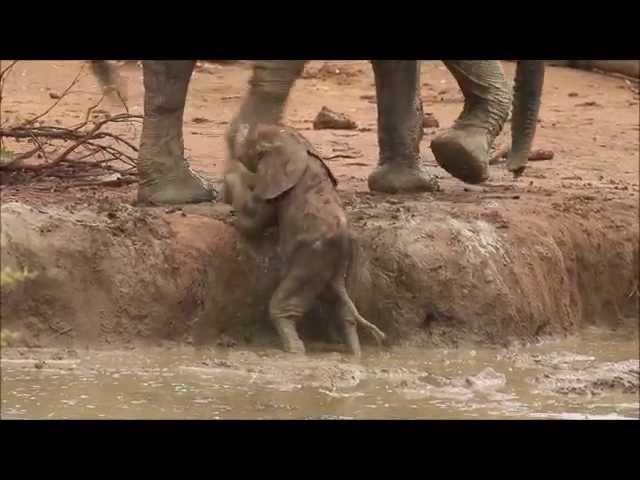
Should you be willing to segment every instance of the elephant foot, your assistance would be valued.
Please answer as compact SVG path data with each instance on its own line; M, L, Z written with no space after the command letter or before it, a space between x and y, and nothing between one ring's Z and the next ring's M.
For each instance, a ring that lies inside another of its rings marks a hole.
M439 165L453 176L469 184L477 184L486 181L489 177L489 161L488 157L489 151L489 142L487 130L476 127L453 127L436 136L431 143L431 149Z
M353 357L357 358L361 358L361 348L356 324L345 325L345 333L346 341L349 352Z
M377 167L368 177L368 187L372 191L390 194L405 193L433 192L439 190L439 184L436 178L427 175L416 166L396 165L390 163L386 163Z
M304 344L300 341L301 342L289 343L284 346L284 348L285 352L295 354L299 354L304 355L306 352Z
M138 191L138 204L187 204L213 201L217 195L216 191L209 181L194 172L188 168L183 168L178 175L167 176L161 179L156 178L141 181Z
M282 342L284 351L288 353L305 354L305 347L297 332L295 322L287 318L282 319L274 319L274 323Z

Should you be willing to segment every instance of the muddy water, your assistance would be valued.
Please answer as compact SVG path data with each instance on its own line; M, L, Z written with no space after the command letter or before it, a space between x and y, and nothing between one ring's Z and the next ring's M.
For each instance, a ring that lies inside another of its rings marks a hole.
M177 348L118 351L64 351L3 349L1 369L1 418L76 419L292 419L318 418L375 419L553 418L575 419L594 418L639 419L639 347L637 333L616 333L590 330L577 337L526 347L503 349L410 350L366 351L358 363L338 353L312 353L305 357L287 355L273 350L238 350Z

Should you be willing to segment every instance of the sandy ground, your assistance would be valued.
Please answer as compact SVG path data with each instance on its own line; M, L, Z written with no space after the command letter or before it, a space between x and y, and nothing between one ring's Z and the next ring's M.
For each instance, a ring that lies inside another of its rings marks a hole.
M532 163L525 177L517 183L517 189L546 190L556 199L587 191L599 199L616 200L636 206L638 197L639 112L637 86L623 79L557 67L548 67L543 104L534 148L554 150L555 158L551 161ZM333 158L329 163L340 182L342 190L367 191L366 177L377 161L376 111L373 77L369 63L360 61L331 62L318 76L299 80L291 97L286 121L304 132L326 156L345 155L350 158ZM185 139L186 153L194 168L212 177L220 177L225 157L223 134L228 123L239 107L250 73L249 64L233 65L207 64L192 77L185 117ZM80 61L25 61L17 64L6 81L2 111L2 122L10 124L43 111L53 102L49 94L63 92L83 65ZM449 126L462 109L462 97L455 82L441 62L427 61L422 66L422 95L426 111L434 114L442 128ZM71 92L46 118L46 124L74 125L83 119L88 107L99 99L99 91L88 69ZM512 183L511 177L496 166L490 184L480 187L468 187L437 167L428 146L436 129L427 129L422 148L425 167L440 177L443 190L435 199L444 199L453 194L466 201L473 200L477 191L488 188L501 190ZM323 105L348 115L358 123L359 131L312 130L312 121ZM83 191L72 191L52 198L41 192L46 186L35 184L17 187L2 186L2 198L49 202L83 197ZM143 113L142 70L130 63L121 69L128 82L129 106L132 113ZM311 77L326 63L315 60L307 68ZM497 144L507 144L509 132L508 124ZM118 105L102 105L113 114L121 110ZM514 64L504 62L508 76L513 76ZM141 133L139 129L128 132L134 138ZM539 203L538 195L533 196L532 202Z

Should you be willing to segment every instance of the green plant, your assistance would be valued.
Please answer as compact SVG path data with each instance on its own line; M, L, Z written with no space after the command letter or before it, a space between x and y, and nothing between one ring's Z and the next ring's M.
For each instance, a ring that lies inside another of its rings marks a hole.
M15 154L13 151L9 150L2 146L0 146L0 166L7 164L10 164L13 160L15 156Z
M29 272L26 268L22 271L16 271L10 268L5 268L0 271L0 287L12 286L16 284L35 277L35 273Z
M28 279L35 277L35 273L29 272L26 268L22 271L16 271L9 268L5 268L0 271L0 287L11 287L18 283L23 282ZM6 329L0 329L0 347L7 347L15 343L19 340L20 334L17 332L13 332Z
M0 329L0 348L8 347L13 345L17 343L20 338L20 334L17 332L10 331L6 329Z

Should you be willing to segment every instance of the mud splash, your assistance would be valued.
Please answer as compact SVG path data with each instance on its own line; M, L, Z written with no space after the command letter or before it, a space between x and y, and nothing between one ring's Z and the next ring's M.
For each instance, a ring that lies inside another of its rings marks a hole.
M361 362L355 363L348 357L333 353L317 353L305 357L287 355L274 350L196 349L183 347L114 351L95 350L91 351L26 349L4 349L2 353L2 418L103 419L319 419L548 418L578 419L593 418L639 419L639 345L637 332L617 332L589 329L579 336L533 346L504 349L411 350L398 348L385 352L365 351Z

